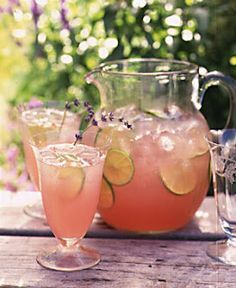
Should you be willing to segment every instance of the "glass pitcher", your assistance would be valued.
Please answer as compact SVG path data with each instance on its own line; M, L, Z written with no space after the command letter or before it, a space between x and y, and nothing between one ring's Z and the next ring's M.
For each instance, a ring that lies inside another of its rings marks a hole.
M101 133L107 133L112 135L112 146L107 155L98 210L105 222L116 229L140 232L163 232L175 230L189 222L205 197L209 187L210 177L210 171L209 167L210 157L205 137L209 130L206 120L199 111L205 91L210 85L222 85L228 90L230 97L230 112L226 125L231 126L236 124L235 106L236 94L236 81L218 72L211 72L204 77L200 88L199 81L198 67L194 64L182 61L154 59L130 59L108 62L103 64L86 75L86 81L95 85L99 89L102 110L113 111L113 115L120 120L111 122ZM132 124L131 131L121 123L126 121Z

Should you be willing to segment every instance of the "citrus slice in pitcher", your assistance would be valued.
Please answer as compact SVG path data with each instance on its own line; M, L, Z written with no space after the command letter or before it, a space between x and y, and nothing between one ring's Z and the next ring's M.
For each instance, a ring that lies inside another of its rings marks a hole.
M117 185L124 185L130 182L134 174L134 166L133 161L129 155L124 151L114 148L110 148L108 151L105 162L104 167L104 175L108 181L112 184Z
M185 160L177 160L179 161L174 160L174 161L162 166L160 169L160 176L163 183L166 188L173 193L177 195L185 195L193 191L193 190L197 184L197 175L191 163L191 161Z
M204 155L204 154L209 152L209 150L207 142L205 138L205 134L198 130L200 129L196 128L193 128L188 131L187 132L187 139L188 139L186 151L188 157L191 158Z
M107 137L111 137L112 140L112 137L114 130L112 127L107 127L105 128L99 128L95 138L95 143L97 147L103 146L106 141L107 141Z
M114 193L114 192L110 183L103 177L102 182L101 189L98 206L98 209L104 209L111 208L113 205L115 200Z
M101 129L99 129L96 136L95 141L96 146L102 146L105 140L106 142L107 137L111 137L111 145L114 149L115 148L122 150L127 151L127 152L131 150L131 144L133 140L134 137L133 132L127 129L121 130L117 130L117 127L106 127Z

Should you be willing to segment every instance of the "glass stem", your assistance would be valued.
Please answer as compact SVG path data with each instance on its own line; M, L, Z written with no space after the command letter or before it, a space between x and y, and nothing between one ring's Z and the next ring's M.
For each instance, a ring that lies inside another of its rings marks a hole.
M78 248L80 245L81 239L79 238L59 238L60 245L60 249L61 249L65 252L69 252L73 250L78 249Z

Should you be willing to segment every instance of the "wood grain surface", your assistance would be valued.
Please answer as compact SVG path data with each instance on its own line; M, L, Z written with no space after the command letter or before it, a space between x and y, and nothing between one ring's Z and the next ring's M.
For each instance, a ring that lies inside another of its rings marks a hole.
M144 287L192 288L199 287L219 287L230 288L236 287L236 268L218 263L208 257L205 252L209 242L205 241L142 240L138 239L84 239L85 244L89 245L99 250L102 256L101 262L93 268L78 272L60 272L44 269L34 260L38 252L57 243L54 238L32 237L16 237L0 236L0 287L21 287L40 288L63 287L69 288L86 287L131 287L135 288Z

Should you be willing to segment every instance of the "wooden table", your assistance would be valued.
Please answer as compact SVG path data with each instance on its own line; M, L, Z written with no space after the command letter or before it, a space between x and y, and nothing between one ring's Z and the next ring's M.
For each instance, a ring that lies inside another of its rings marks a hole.
M208 244L212 241L225 238L217 222L213 198L206 198L192 222L184 228L172 233L157 235L141 235L116 231L106 226L97 214L84 242L98 249L102 256L101 262L96 266L90 269L78 272L58 272L45 269L36 263L35 258L41 249L55 244L55 240L46 224L41 221L31 218L23 213L23 208L26 203L35 201L41 197L37 192L23 192L13 193L5 191L0 191L0 287L24 287L39 288L64 287L68 288L75 287L139 287L167 287L173 288L216 287L236 288L236 267L225 265L217 262L208 257L205 252Z

